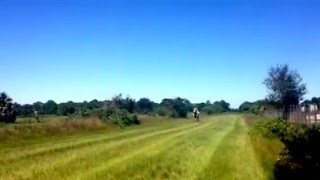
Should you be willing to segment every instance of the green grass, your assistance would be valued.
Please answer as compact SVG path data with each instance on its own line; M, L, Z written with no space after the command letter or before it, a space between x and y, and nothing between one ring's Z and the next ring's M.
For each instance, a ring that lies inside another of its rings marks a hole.
M244 119L239 115L224 115L202 118L202 122L198 123L191 120L143 120L143 125L120 129L110 129L67 135L35 139L31 141L23 140L17 141L22 144L18 147L16 142L8 142L0 144L0 179L126 179L269 179L270 172L263 165L263 160L257 153L249 133L249 128Z
M274 171L275 165L277 161L280 157L281 152L284 147L280 140L275 137L271 138L267 138L262 135L254 129L251 129L249 133L250 133L250 138L252 146L255 151L256 156L259 161L261 166L263 169L265 173L265 177L269 179L274 179ZM271 119L269 119L253 115L245 115L244 118L246 123L249 127L253 127L254 123L258 121L267 121Z

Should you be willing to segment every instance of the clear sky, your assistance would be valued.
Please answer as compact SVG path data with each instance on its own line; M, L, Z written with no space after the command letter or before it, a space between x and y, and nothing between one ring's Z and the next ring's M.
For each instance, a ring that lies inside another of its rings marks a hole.
M286 63L301 74L307 84L309 94L305 97L320 96L320 1L298 1L290 0L283 1L215 0L127 0L102 1L96 0L1 0L0 5L0 60L1 90L6 92L18 103L30 103L52 99L57 102L90 100L95 99L103 100L119 93L127 94L136 99L147 97L157 102L163 98L184 97L194 102L224 100L231 103L231 107L237 107L245 100L252 101L264 98L267 92L262 82L266 76L268 68L273 65Z

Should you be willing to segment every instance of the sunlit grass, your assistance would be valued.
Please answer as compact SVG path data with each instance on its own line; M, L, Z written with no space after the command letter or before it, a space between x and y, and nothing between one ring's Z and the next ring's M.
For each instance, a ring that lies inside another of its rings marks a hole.
M190 119L176 120L159 119L154 121L145 117L143 125L130 127L125 129L116 129L103 131L99 130L89 133L77 134L52 138L35 140L20 147L9 143L3 144L0 153L0 179L268 179L268 174L263 167L263 161L256 152L248 133L249 129L240 115L223 115L203 118L201 123L194 122Z
M280 157L280 154L284 146L279 139L275 138L266 138L262 136L258 133L252 129L251 128L250 134L250 138L252 146L255 151L256 156L259 162L265 173L265 177L268 179L274 179L274 171L275 165L277 161ZM253 127L253 125L259 121L266 121L270 119L268 119L252 115L248 115L244 117L246 123L249 127Z

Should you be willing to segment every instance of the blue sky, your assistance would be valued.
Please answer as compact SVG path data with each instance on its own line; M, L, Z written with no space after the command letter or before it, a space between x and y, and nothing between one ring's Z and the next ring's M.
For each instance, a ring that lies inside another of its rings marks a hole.
M266 76L268 68L273 65L287 63L301 74L307 84L309 93L305 97L320 96L319 72L320 62L320 2L312 1L244 1L170 0L155 1L139 0L90 1L78 0L49 0L45 1L35 0L26 1L20 0L0 1L0 57L2 84L0 91L5 91L18 103L31 103L39 100L44 102L51 98L57 102L90 100L95 99L103 100L119 93L127 94L136 99L148 97L157 102L166 97L183 97L195 102L219 100L223 99L231 103L232 107L236 107L245 100L252 101L264 98L267 92L262 82Z

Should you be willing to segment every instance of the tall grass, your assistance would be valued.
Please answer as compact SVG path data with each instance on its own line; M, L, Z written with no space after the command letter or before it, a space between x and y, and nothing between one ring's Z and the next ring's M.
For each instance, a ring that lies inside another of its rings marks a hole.
M280 154L284 146L279 139L275 137L273 138L267 138L263 136L259 133L254 130L256 129L253 129L254 124L255 124L261 121L270 121L270 119L254 115L245 115L243 116L245 120L245 121L249 128L251 128L250 132L250 137L251 143L255 151L256 156L265 172L267 179L275 179L274 173L275 167L276 164L280 157Z
M34 118L29 117L23 118L18 118L17 123L13 124L0 124L0 145L8 143L15 144L24 143L28 141L50 138L51 139L56 137L54 136L60 136L76 134L89 133L94 133L94 131L113 131L119 128L114 125L105 121L101 121L98 117L83 118L79 117L57 116L41 116L41 122L37 123ZM161 125L161 123L166 123L172 119L165 117L154 116L142 115L138 117L141 122L145 126L150 126Z
M71 134L73 133L87 131L97 130L109 127L106 123L102 123L98 118L74 119L69 119L63 118L62 120L60 116L56 118L50 118L50 120L44 121L40 123L28 123L24 122L22 123L14 124L7 126L7 125L0 128L0 142L3 143L8 141L28 139L32 139L41 137L45 137L57 135Z

